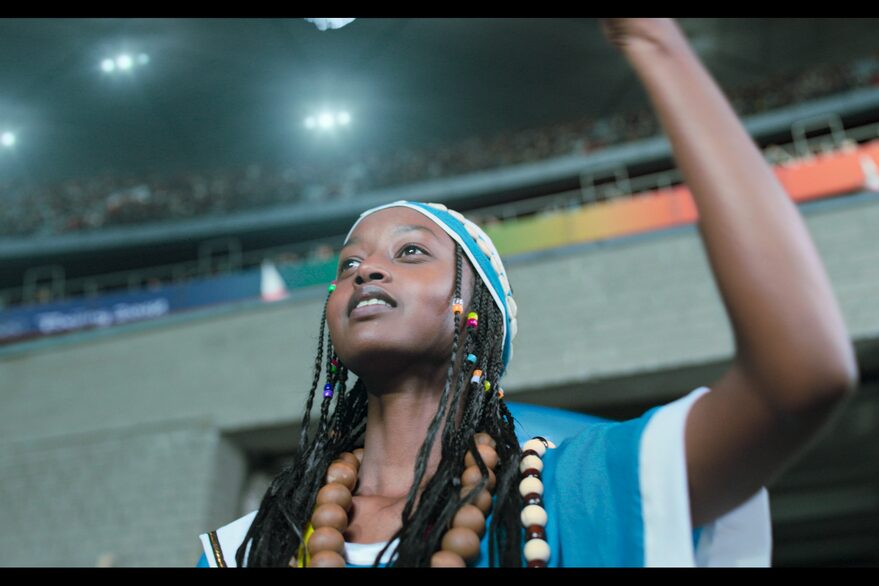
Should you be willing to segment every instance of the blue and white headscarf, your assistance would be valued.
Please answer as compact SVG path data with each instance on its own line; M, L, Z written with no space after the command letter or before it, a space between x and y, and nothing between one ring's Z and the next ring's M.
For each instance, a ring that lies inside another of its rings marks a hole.
M405 207L418 211L433 221L461 246L482 280L486 285L503 317L503 355L504 373L513 355L512 342L517 332L517 306L499 253L490 239L481 228L458 212L440 204L400 200L396 202L375 207L362 213L345 238L346 244L356 226L366 217L378 211L392 207Z

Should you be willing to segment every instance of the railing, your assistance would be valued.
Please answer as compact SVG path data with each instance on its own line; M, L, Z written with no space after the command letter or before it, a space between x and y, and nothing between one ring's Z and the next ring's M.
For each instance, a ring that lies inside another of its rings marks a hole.
M200 244L197 260L67 280L60 265L48 265L30 268L25 273L22 286L0 290L0 307L38 302L48 294L55 300L79 296L95 296L102 292L124 290L137 291L154 281L178 283L215 274L243 270L258 266L266 259L289 263L292 257L298 259L325 259L335 254L341 242L338 234L329 237L243 253L240 241L235 238L212 239ZM632 178L625 167L621 166L608 173L597 174L581 173L579 189L467 211L468 217L480 224L575 208L623 197L632 197L644 192L667 189L682 182L679 169L673 168ZM851 144L864 142L879 138L879 122L848 129L844 128L838 115L829 115L795 122L791 128L792 142L768 147L763 150L770 164L783 163L814 156L818 151L840 150ZM824 131L817 136L807 137L808 132L816 129Z

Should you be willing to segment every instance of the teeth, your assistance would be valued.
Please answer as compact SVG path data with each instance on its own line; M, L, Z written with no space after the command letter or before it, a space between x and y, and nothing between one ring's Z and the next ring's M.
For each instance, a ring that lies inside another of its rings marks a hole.
M380 304L385 305L391 307L388 303L380 299L375 298L373 299L369 299L361 301L356 307L357 308L370 305L375 305Z

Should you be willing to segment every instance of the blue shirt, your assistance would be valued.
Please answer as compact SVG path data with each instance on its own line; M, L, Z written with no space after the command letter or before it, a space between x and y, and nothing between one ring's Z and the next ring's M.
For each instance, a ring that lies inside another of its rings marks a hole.
M709 389L701 387L675 402L652 408L637 418L619 422L576 413L532 405L507 403L516 421L520 445L535 435L545 436L559 446L544 453L541 479L544 485L543 505L547 513L546 539L551 551L549 567L642 567L646 565L696 565L697 551L704 528L691 529L683 435L686 416L692 402ZM711 558L707 543L701 559L727 565L768 565L768 551L763 537L769 526L768 508L755 501L747 510L748 517L727 525L748 526L758 531L751 547L758 549L740 554L741 564L734 558ZM346 544L347 567L369 567L383 544ZM471 565L477 567L488 567L489 515L479 557ZM724 543L711 524L711 542L730 552L729 542ZM204 554L197 566L208 567L208 559Z

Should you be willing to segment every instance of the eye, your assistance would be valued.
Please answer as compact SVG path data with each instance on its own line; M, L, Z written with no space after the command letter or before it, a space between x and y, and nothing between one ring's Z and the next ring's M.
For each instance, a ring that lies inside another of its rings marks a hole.
M349 264L349 263L353 261L356 262L360 262L355 258L348 258L341 262L339 268L339 273L343 272L349 268L351 268Z
M423 254L427 254L425 250L421 247L417 245L413 244L406 244L401 250L400 252L403 253L410 250L418 250L422 252Z

